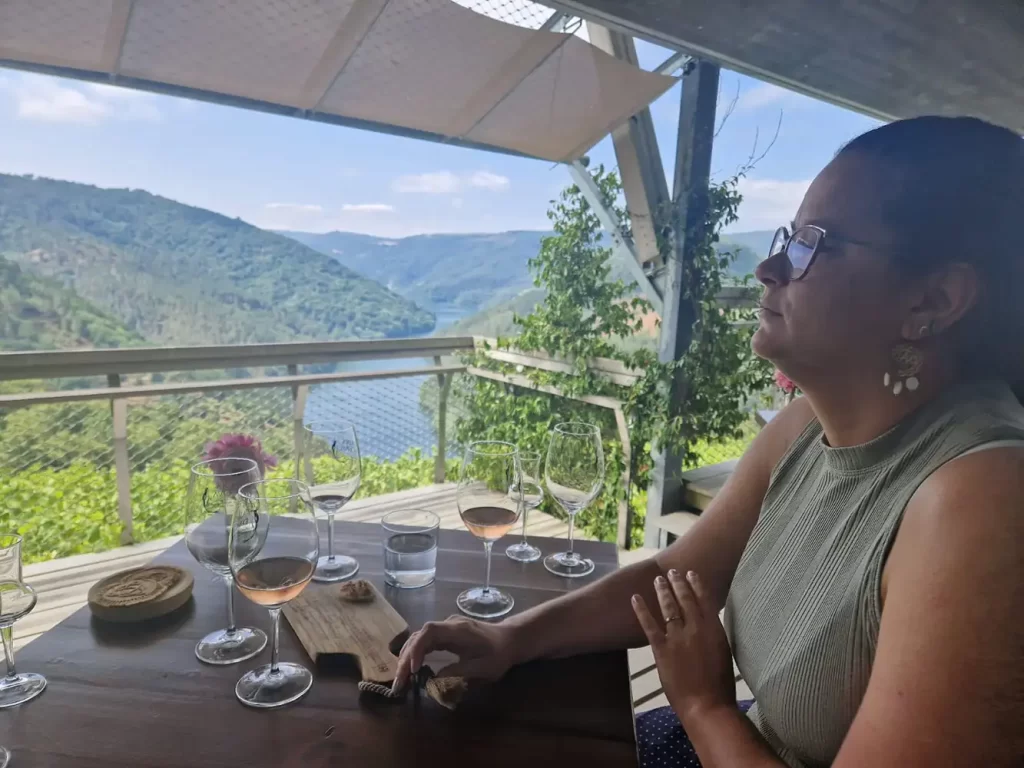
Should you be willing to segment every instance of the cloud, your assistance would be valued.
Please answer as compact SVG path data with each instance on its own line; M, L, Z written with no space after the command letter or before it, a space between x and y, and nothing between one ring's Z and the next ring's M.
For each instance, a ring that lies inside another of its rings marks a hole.
M488 171L477 171L469 176L468 181L469 186L494 191L498 191L503 190L509 187L510 181L508 177L492 173Z
M792 91L768 83L764 83L743 91L736 102L735 112L751 111L771 106L791 105L799 99L800 95Z
M396 211L393 205L381 203L364 203L360 204L342 204L342 212L361 213L369 213L373 214L380 213L390 213Z
M401 176L395 179L391 186L393 190L400 193L431 194L453 194L468 187L496 191L503 191L511 185L508 177L482 170L460 175L447 170L434 172Z
M161 114L151 94L96 83L79 83L46 76L23 74L19 79L5 78L0 84L0 88L11 92L14 96L16 109L15 114L20 119L48 122L94 125L109 119L125 120L156 121L161 120Z
M745 231L771 229L788 224L795 215L812 179L797 180L759 179L743 178L738 183L737 188L743 198L738 211L738 221L729 229L735 231Z
M316 204L307 204L276 202L271 202L264 205L266 209L287 211L295 213L308 213L310 214L323 212L323 206Z
M461 209L464 203L464 199L461 197L454 197L451 201L452 207L456 209Z
M405 193L441 194L456 192L461 184L459 177L449 171L440 171L438 172L399 176L394 180L392 187L396 192Z

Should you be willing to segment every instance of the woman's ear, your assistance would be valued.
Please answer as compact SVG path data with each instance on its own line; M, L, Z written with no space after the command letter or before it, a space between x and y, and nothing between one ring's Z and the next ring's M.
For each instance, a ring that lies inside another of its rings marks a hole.
M903 337L908 340L916 340L928 335L944 331L962 319L978 302L981 290L981 283L974 266L964 263L954 263L932 274L925 280L919 300L904 324Z

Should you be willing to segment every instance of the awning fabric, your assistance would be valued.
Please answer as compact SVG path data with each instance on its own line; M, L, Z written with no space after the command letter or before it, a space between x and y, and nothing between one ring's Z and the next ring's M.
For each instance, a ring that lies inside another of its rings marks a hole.
M0 0L0 64L249 106L260 105L289 114L387 130L389 126L487 148L503 149L553 161L571 161L670 87L675 79L643 71L612 57L572 35L526 29L492 19L447 0L51 0Z

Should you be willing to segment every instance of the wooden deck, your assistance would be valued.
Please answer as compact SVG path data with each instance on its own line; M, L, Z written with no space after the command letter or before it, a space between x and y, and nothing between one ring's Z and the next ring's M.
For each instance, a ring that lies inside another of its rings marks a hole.
M89 587L98 580L117 571L145 564L181 538L170 537L146 543L123 547L100 553L74 556L26 566L24 570L25 580L38 591L39 599L36 609L15 626L15 647L22 647L85 605ZM455 485L443 484L353 501L342 515L343 519L362 522L377 522L385 513L398 509L418 508L432 511L440 517L442 528L465 530L455 504ZM637 712L667 705L649 648L629 650L632 692ZM528 534L535 536L563 537L567 535L567 523L535 510L528 517ZM627 565L652 555L654 551L642 549L629 552L619 550L620 565ZM750 697L741 681L737 692L742 696Z

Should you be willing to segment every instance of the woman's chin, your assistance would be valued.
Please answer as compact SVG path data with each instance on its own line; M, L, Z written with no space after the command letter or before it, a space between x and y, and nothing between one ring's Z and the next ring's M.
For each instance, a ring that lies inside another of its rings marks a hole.
M763 322L753 335L751 342L751 348L754 354L773 363L781 351L780 341Z

